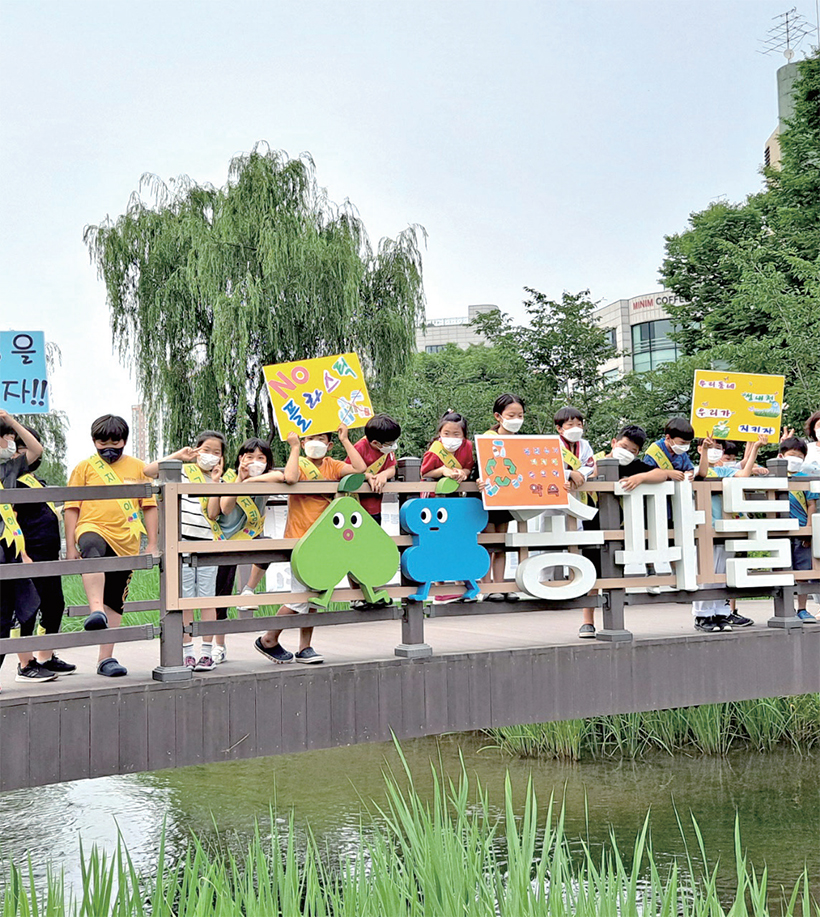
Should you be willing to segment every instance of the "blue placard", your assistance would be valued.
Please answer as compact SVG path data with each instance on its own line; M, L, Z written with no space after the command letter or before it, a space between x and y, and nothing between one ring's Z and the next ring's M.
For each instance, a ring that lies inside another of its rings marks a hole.
M46 353L44 331L0 331L0 407L13 414L49 413L49 401Z

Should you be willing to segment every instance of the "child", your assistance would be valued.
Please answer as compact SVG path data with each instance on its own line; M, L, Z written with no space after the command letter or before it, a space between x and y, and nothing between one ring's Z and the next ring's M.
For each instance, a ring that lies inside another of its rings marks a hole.
M812 474L820 474L820 410L812 413L805 422L804 429L808 440L806 458L806 466L803 473Z
M422 478L429 478L435 480L446 477L461 483L467 480L474 464L473 447L468 437L467 421L461 414L449 410L441 416L435 438L423 456L420 473Z
M365 510L370 513L379 524L381 523L381 494L386 483L396 476L396 455L397 441L401 432L401 427L397 422L386 414L377 414L368 421L364 429L364 436L355 444L355 448L366 464L365 478L376 496L361 495L360 500Z
M525 410L524 402L520 397L511 393L504 393L497 398L493 406L493 416L496 422L484 435L509 436L516 435L523 425ZM484 582L487 601L495 602L520 600L517 592L493 593L491 587L493 583L503 583L506 564L506 553L502 550L493 550L490 569ZM489 519L485 532L492 533L507 533L512 516L507 510L490 509L488 513ZM479 481L479 487L483 487L483 482Z
M561 440L561 450L565 468L568 472L565 488L571 492L584 485L595 472L595 464L593 451L588 441L583 439L584 425L584 417L576 407L567 406L558 410L554 416L554 423ZM579 498L587 504L591 496L585 492Z
M2 490L15 488L20 477L27 475L31 464L38 460L42 452L42 447L35 437L5 410L0 409L0 563L21 563L27 559L24 537L14 504L2 502ZM21 626L34 622L41 600L31 579L14 579L0 585L0 639L9 637L15 622ZM48 682L57 677L58 673L50 671L38 662L32 653L18 654L17 681ZM5 657L0 653L0 667ZM23 447L18 449L18 437Z
M140 553L141 534L147 534L147 554L157 553L158 513L154 496L141 499L66 501L64 512L67 559L134 556ZM91 432L95 453L77 465L70 475L69 486L91 486L151 483L143 473L144 464L137 459L123 454L129 433L128 423L119 416L108 414L98 418L92 423ZM119 626L133 571L109 571L83 574L82 578L90 608L84 627L88 630L104 629L110 625ZM113 643L99 647L97 674L107 677L119 677L127 674L127 669L113 657ZM144 528L136 512L141 506L145 522Z
M348 460L344 463L326 456L331 443L331 433L312 434L304 437L301 442L305 455L300 455L300 440L295 432L290 433L287 440L290 447L290 454L285 466L284 479L289 485L302 481L338 481L352 473L364 473L367 467L365 461L349 440L347 426L343 424L338 428L339 440L345 450ZM301 538L332 500L331 494L294 494L289 497L287 521L284 538ZM322 663L324 658L310 646L313 628L300 628L300 647L295 656L279 644L280 630L269 630L254 642L255 648L273 662L283 663L295 660L307 664ZM312 612L317 608L309 602L281 606L277 615ZM292 574L292 591L308 591L306 587ZM253 575L243 594L252 592Z
M807 477L803 470L808 450L806 442L793 435L793 429L784 431L789 434L780 441L778 457L787 461L788 473L789 477ZM798 520L801 528L808 526L816 507L816 501L809 498L806 491L789 490L790 516ZM792 570L812 570L811 536L798 536L791 539ZM801 590L797 595L797 609L796 616L805 623L817 623L817 618L807 610L808 590L806 581L800 581Z
M700 458L696 479L701 480L716 478L741 477L751 477L759 447L768 443L768 436L760 435L757 442L748 444L740 468L736 469L720 464L723 454L722 444L708 436L698 442L697 447ZM746 627L754 624L753 620L733 612L726 599L719 599L710 601L694 601L692 607L695 629L707 633L730 631L735 627ZM714 572L721 574L726 572L726 550L723 544L713 543ZM713 492L711 500L712 528L723 515L722 494ZM719 584L703 584L704 588Z
M664 429L664 437L649 446L646 450L644 460L646 464L655 467L659 467L671 472L667 477L672 480L683 480L686 474L694 472L694 466L688 455L689 448L694 437L694 430L690 423L683 418L678 417L669 419Z
M193 483L220 483L226 445L224 434L207 429L198 435L194 448L184 447L166 458L183 461L182 478ZM220 497L196 497L182 494L179 505L181 541L194 540L211 540L224 537L216 520L220 511ZM216 593L217 566L182 564L181 592L182 598L213 597ZM203 637L200 659L195 658L193 639L186 633L187 643L183 644L184 665L196 671L211 671L216 665L212 657L212 637ZM159 473L159 462L154 462L145 466L143 474L154 479ZM216 620L216 609L204 607L201 611L202 622ZM194 617L192 609L183 612L183 624L190 625Z
M730 440L723 441L723 457L718 464L721 466L739 469L741 465L739 458L739 448L737 443Z

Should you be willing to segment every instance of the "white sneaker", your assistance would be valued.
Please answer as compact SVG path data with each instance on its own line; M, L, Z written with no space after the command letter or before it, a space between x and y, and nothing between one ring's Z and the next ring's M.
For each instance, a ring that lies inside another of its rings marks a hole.
M254 595L254 590L249 587L250 586L246 586L241 590L240 596L250 596ZM252 612L255 610L255 606L243 606L239 605L241 606L236 606L238 612Z
M218 665L224 662L227 657L226 647L215 643L212 648L212 658L214 663Z

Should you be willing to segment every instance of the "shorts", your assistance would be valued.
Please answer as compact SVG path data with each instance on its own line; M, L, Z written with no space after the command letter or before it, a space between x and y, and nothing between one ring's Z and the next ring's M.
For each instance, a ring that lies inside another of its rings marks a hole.
M228 596L233 595L237 569L237 565L222 565L217 567L215 596ZM228 617L228 608L219 608L216 610L217 620L226 620Z
M214 566L194 566L183 563L181 573L181 594L183 598L193 598L214 597L216 593L216 581L218 568Z
M117 613L122 614L133 572L129 570L105 571L105 579L103 599L105 606ZM94 532L86 532L79 536L78 543L79 553L83 559L114 557L119 556L100 534Z
M297 603L291 602L286 603L289 608L295 613L304 614L310 612L312 607L315 611L316 606L309 602L301 602ZM311 590L306 586L296 577L291 568L291 592L307 592Z
M801 571L812 570L812 554L811 543L801 538L792 538L791 545L792 569Z

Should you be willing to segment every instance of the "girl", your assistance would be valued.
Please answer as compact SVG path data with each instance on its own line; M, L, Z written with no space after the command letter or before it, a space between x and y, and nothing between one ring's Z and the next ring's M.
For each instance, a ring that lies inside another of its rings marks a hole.
M523 425L525 408L523 400L519 396L507 392L498 397L493 406L493 414L496 424L486 431L486 435L508 436L517 434ZM487 596L487 601L500 602L505 600L505 594L491 592L492 583L503 584L506 561L505 551L492 551L492 564L485 581ZM489 521L485 531L489 533L506 533L512 517L508 510L489 510ZM519 601L519 595L513 591L506 594L507 601ZM479 481L479 488L483 487L484 482Z
M473 447L468 437L467 420L460 414L449 409L440 419L435 438L423 456L420 473L422 478L429 478L435 480L445 477L451 478L461 483L467 480L474 464Z

